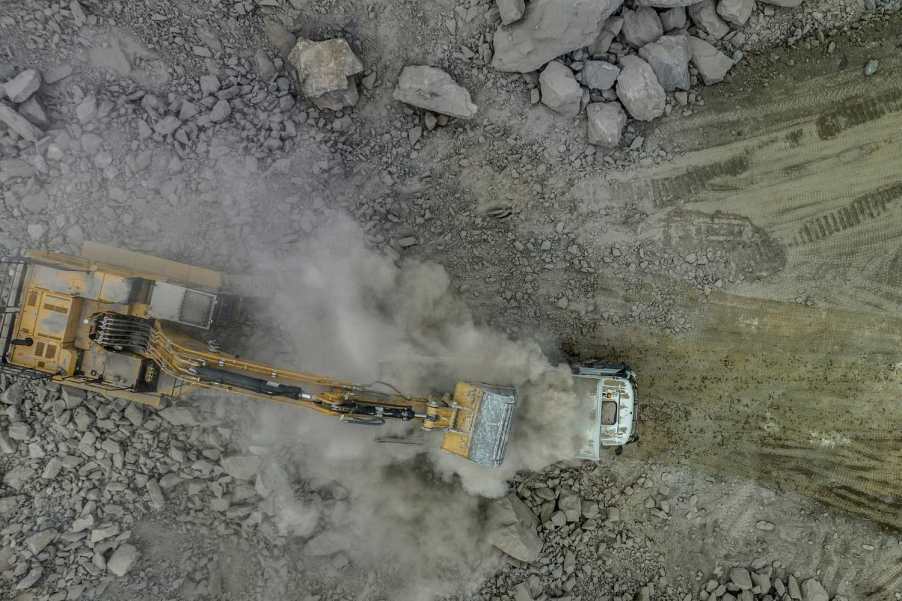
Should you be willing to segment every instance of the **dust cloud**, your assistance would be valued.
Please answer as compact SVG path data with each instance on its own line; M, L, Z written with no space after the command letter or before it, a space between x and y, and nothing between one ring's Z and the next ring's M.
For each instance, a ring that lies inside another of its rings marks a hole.
M389 382L408 396L451 390L458 380L518 386L520 401L504 465L497 469L484 468L438 450L442 434L422 432L416 423L389 423L381 427L356 426L314 413L276 407L262 411L254 441L283 449L276 466L264 474L275 496L277 522L288 533L307 538L305 555L328 556L341 552L359 567L395 565L406 573L404 591L393 591L395 598L419 599L460 591L463 581L475 587L497 557L482 540L484 497L498 497L506 493L508 480L519 470L535 470L575 455L578 441L574 435L581 420L569 367L551 365L536 342L513 339L476 323L462 300L455 295L447 272L439 265L389 257L367 248L363 231L347 217L333 216L289 256L260 258L257 265L277 282L267 300L288 350L276 362L358 383Z

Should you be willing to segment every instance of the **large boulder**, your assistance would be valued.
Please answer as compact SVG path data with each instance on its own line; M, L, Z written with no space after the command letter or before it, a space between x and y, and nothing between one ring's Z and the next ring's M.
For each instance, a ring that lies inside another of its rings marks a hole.
M287 58L295 70L302 94L320 108L336 111L356 104L359 98L356 82L353 76L363 71L364 66L344 39L338 38L317 42L299 38Z
M513 558L526 562L531 562L537 559L542 547L542 543L536 532L537 518L527 506L513 493L495 501L489 506L487 521L487 540L491 544Z
M575 116L579 113L582 94L582 89L576 80L571 69L557 61L551 61L542 72L539 78L542 103L554 111L567 116Z
M689 38L689 45L692 63L698 71L706 85L710 85L718 83L723 80L726 74L733 65L733 61L731 59L709 43L693 36Z
M494 57L491 66L500 71L525 73L534 71L561 55L592 44L600 32L605 21L621 7L623 0L534 0L528 3L524 17L512 25L499 27L494 36Z
M621 72L618 78L616 89L617 95L623 105L633 118L643 121L650 121L660 116L664 113L666 101L665 91L658 81L653 70L647 62L636 56L628 55L621 58Z
M666 92L671 92L677 89L688 90L690 85L689 69L690 53L688 37L684 35L669 35L661 37L658 41L646 45L639 49L639 56L650 64L659 82Z
M438 113L465 119L473 118L477 111L477 106L472 102L469 92L453 80L450 75L439 69L428 66L407 66L403 70L393 96L397 100L411 105Z
M624 9L622 13L623 23L621 33L624 41L635 48L639 48L660 38L663 33L663 26L656 10L649 7L640 7L636 10Z

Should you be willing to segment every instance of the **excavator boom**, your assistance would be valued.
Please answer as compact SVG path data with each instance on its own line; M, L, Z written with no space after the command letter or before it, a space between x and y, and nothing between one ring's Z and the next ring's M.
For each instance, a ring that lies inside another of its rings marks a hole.
M0 296L0 343L3 368L41 374L63 384L156 407L165 399L182 397L195 388L216 389L308 409L352 423L378 425L392 419L420 422L424 430L443 432L442 449L482 465L497 466L503 461L518 397L515 388L460 382L450 394L413 398L397 392L386 393L330 377L279 368L224 353L208 342L229 299L223 288L224 277L217 272L87 242L80 257L34 251L23 258L3 259L8 272Z

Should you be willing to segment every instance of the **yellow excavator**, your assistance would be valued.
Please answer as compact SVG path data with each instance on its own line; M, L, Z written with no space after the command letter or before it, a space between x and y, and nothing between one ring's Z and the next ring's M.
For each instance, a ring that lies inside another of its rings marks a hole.
M208 341L218 326L230 319L241 299L229 291L223 273L87 241L78 256L36 251L0 259L6 269L0 290L0 343L3 371L39 374L61 384L158 408L164 400L178 398L197 388L217 389L310 409L351 423L378 425L390 420L419 421L423 429L443 433L441 449L482 465L495 467L503 462L518 396L513 387L459 382L451 393L415 399L399 393L387 393L329 377L278 368L222 352Z

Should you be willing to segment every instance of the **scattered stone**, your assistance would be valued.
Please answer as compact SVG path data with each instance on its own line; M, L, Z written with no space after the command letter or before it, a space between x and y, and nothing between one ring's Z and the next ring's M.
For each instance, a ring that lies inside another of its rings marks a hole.
M220 90L221 84L218 78L214 75L204 75L199 78L199 83L201 91L205 96L213 95Z
M107 563L107 569L116 576L121 577L125 575L131 568L137 559L139 555L137 548L130 544L123 544L118 547Z
M750 573L747 569L740 567L735 567L730 570L730 580L741 590L750 590L753 586Z
M692 62L698 71L706 85L712 85L721 82L724 78L726 74L733 66L733 62L731 59L709 43L691 35L689 39L689 44Z
M649 64L637 56L628 55L621 58L621 72L618 78L616 89L617 95L623 105L632 117L642 121L650 121L664 114L666 95Z
M633 47L638 48L655 41L663 35L663 26L656 10L649 7L641 7L636 10L624 9L621 14L623 21L621 33L624 40Z
M29 142L35 142L43 136L43 131L36 126L23 116L16 112L13 108L0 101L0 122L4 123L9 129L24 139Z
M786 8L794 8L800 6L803 0L759 0L763 3Z
M37 555L47 547L58 536L58 532L53 529L47 529L29 536L25 541L25 543L32 555Z
M22 422L14 422L9 426L8 435L11 439L19 441L25 441L31 438L33 434L33 430L29 424Z
M514 587L514 601L534 601L530 591L528 582L523 581Z
M34 69L26 69L10 80L5 82L3 85L7 98L13 102L19 104L24 102L30 98L39 88L42 82L40 73Z
M73 71L72 66L64 64L49 68L43 72L43 83L47 85L56 83L70 76Z
M52 457L47 463L41 475L41 478L47 480L53 480L58 476L63 466L61 461L57 457Z
M359 98L356 82L353 76L363 71L364 66L344 39L338 38L317 42L299 38L288 57L288 61L294 66L302 94L313 102L318 108L337 111L347 107L355 106Z
M396 88L393 93L393 98L401 102L437 113L465 119L473 118L477 111L477 107L471 100L469 92L464 88L456 83L445 71L429 66L406 66L402 71Z
M879 65L879 61L872 59L867 62L864 68L864 75L867 77L873 76L878 71Z
M804 601L830 601L830 597L819 581L813 578L811 578L802 583L802 592Z
M620 72L620 68L605 61L589 60L584 63L583 69L579 73L580 79L583 84L590 89L603 90L611 89L615 84Z
M410 248L417 245L418 242L416 237L412 236L408 236L398 239L398 245L403 249Z
M167 135L171 134L180 127L181 123L178 117L170 115L162 119L155 124L154 128L157 133L161 135Z
M20 497L18 496L9 496L5 497L0 497L0 516L5 516L12 513L17 509Z
M88 94L76 107L76 116L80 123L85 124L95 120L97 113L97 108L96 97L92 94Z
M119 534L120 529L117 524L113 523L105 523L96 528L91 530L89 541L93 544L110 538Z
M147 480L146 487L151 505L155 511L161 511L165 506L165 498L163 494L159 483L153 479Z
M31 481L35 474L35 471L29 467L25 466L18 466L7 472L3 478L3 483L10 488L16 491L20 491Z
M756 529L763 531L772 531L775 529L775 525L770 522L762 520L758 520L755 525Z
M587 106L587 139L590 144L608 147L616 147L620 142L622 131L627 121L627 115L618 102L609 102L605 103L592 103Z
M41 578L43 574L43 570L40 565L36 565L31 568L25 577L16 584L16 590L26 590L34 586Z
M791 599L797 600L801 600L802 598L801 590L799 586L798 582L794 576L790 575L788 579L788 593Z
M189 408L185 407L172 406L162 410L158 413L161 417L174 426L195 426L199 424L193 413Z
M26 391L24 385L20 382L18 382L6 388L0 396L0 402L5 403L3 404L17 406L24 400Z
M32 97L23 103L18 108L19 114L28 119L31 123L40 128L45 128L50 124L46 113L36 97Z
M17 446L6 434L4 431L0 430L0 451L4 454L13 454L16 452Z
M523 17L526 8L524 0L496 0L497 5L503 25L508 25L517 21Z
M582 90L570 69L558 61L553 61L548 64L539 77L542 103L554 111L567 116L575 116L579 113L582 94Z
M738 27L742 27L747 22L754 10L755 6L755 0L719 0L717 7L717 14L727 22Z
M258 49L254 55L254 62L258 76L264 81L271 81L275 76L277 72L276 68L272 61L263 49Z
M225 121L231 114L232 109L227 99L220 99L215 104L209 114L210 120L215 123L219 123Z
M597 38L604 22L622 6L622 0L533 0L528 3L524 17L513 25L500 27L494 34L494 52L492 66L499 71L528 73L536 70L561 55L589 45Z
M571 494L560 496L558 504L560 509L565 515L567 522L578 522L581 516L581 499L579 495Z
M95 522L93 514L88 514L88 515L78 518L74 520L71 526L70 531L76 533L84 531L93 528Z
M613 41L619 34L622 29L623 21L623 17L617 16L608 19L605 23L601 31L589 48L589 54L594 57L603 57L608 51Z
M660 17L664 31L667 32L674 30L684 29L687 24L687 16L685 7L681 6L678 6L660 13Z
M690 54L688 37L684 35L668 35L661 37L658 41L646 45L639 49L639 56L649 63L663 89L669 93L678 89L688 90L690 86L689 66Z
M690 6L687 10L689 16L692 20L700 29L716 39L720 39L730 32L730 27L721 19L716 10L715 0L703 0Z
M636 0L637 5L642 6L648 6L656 8L667 9L674 7L687 7L699 2L699 0Z
M224 471L229 475L238 480L251 480L256 476L262 463L261 458L255 455L238 455L223 458L220 463Z

